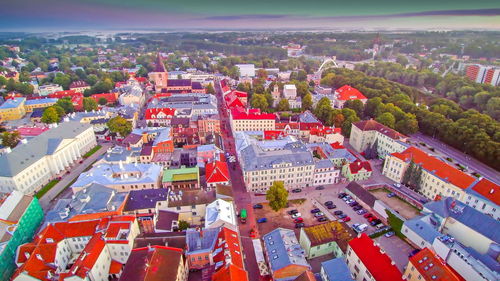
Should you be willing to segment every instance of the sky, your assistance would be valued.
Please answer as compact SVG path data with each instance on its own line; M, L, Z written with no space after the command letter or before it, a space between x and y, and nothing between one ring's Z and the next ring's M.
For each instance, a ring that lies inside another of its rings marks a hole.
M446 29L479 29L500 30L500 0L353 0L349 1L329 0L191 0L4 0L0 7L0 31L34 31L113 30L193 30L212 29L216 30L247 29L291 29L295 30L306 29L338 30L375 29Z

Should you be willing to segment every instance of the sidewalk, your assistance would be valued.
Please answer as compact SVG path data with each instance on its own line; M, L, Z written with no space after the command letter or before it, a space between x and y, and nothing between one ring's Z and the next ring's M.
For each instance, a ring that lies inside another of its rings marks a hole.
M102 144L102 147L92 155L86 159L79 165L73 169L71 171L69 174L63 176L63 178L53 187L41 198L40 197L39 202L45 212L50 206L51 201L55 199L65 188L69 184L75 179L89 166L96 161L99 157L105 153L110 146L109 144Z

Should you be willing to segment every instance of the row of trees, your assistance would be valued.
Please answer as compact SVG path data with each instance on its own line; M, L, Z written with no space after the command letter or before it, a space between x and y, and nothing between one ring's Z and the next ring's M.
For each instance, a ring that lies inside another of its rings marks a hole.
M59 122L66 114L74 112L74 106L70 98L63 98L59 99L55 105L48 107L44 110L41 120L43 123L50 124ZM93 99L86 96L83 100L83 109L88 111L97 110L98 106L97 102Z
M394 128L404 133L406 127L413 127L411 131L419 130L423 133L437 138L445 143L454 147L497 169L500 169L500 123L489 116L472 109L464 111L454 102L444 99L434 99L430 101L429 106L423 104L423 100L415 89L377 77L370 77L361 72L344 69L335 69L328 72L321 82L336 88L348 84L359 89L364 95L370 98L364 109L365 118L371 117L378 118L380 113L390 112L396 119ZM390 125L393 119L386 115L377 119ZM397 119L403 116L410 125L403 125L397 126L398 122L405 119ZM413 119L409 114L415 115L417 124ZM421 103L415 103L418 99ZM338 86L340 80L342 84Z

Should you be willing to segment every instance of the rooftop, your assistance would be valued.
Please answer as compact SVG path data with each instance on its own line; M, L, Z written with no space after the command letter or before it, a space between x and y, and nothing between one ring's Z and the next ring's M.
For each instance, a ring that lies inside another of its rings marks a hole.
M270 265L273 271L277 271L290 265L297 265L302 266L306 269L309 269L310 267L305 257L304 252L297 239L293 230L281 228L278 228L262 236L262 240L264 241L265 249Z
M206 207L205 222L205 228L208 228L218 221L236 226L237 224L235 211L233 203L221 199L217 199Z
M144 209L155 209L157 201L166 201L167 199L168 193L167 189L159 188L161 189L152 189L134 190L130 191L124 210L126 212Z
M137 248L132 250L119 280L122 281L135 281L139 280L148 281L174 281L178 280L178 268L184 264L183 249L163 246L153 246L151 247Z
M209 229L205 229L198 231L194 229L188 229L186 232L186 237L187 247L186 252L189 254L203 252L210 251L214 248L220 229L218 228L211 228Z
M360 121L352 124L363 131L377 131L393 139L399 139L406 138L406 136L380 123L372 119L368 120Z
M424 248L416 254L409 259L409 260L422 276L423 276L424 280L449 281L461 281L466 280L463 278L447 265L445 261L444 261L431 250L427 248Z
M364 265L376 281L402 281L402 274L388 255L370 238L364 233L349 242L349 247L353 250Z
M325 223L317 224L312 226L304 227L303 229L308 238L311 243L311 247L313 247L327 243L332 242L345 242L349 240L354 234L346 228L345 225L337 221L331 221ZM343 245L342 250L346 251L347 245L344 243L338 243Z
M430 219L429 216L421 216L408 220L404 221L404 225L416 233L426 241L432 244L435 238L441 235L442 234L429 223L425 222Z
M9 99L2 104L0 106L0 110L3 109L17 108L18 107L24 102L26 101L26 98L21 97L17 97L13 99Z
M480 196L489 200L497 205L500 205L500 186L497 184L485 178L482 178L482 179L475 183L468 191L472 191L480 195Z
M322 268L323 268L325 273L327 276L329 281L354 281L347 265L344 259L342 258L334 258L336 259L329 260L322 263L321 264Z
M199 178L199 167L182 167L178 169L165 169L163 172L163 178L162 182L170 182L181 181L194 180L198 180Z

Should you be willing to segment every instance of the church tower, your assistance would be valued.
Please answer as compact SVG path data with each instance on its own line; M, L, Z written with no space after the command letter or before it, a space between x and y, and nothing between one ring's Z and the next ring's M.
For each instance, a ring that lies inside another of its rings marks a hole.
M162 57L160 53L158 53L156 58L155 67L154 71L149 73L148 76L150 81L154 83L155 87L155 92L157 93L166 92L167 88L168 80L168 73L162 59Z

